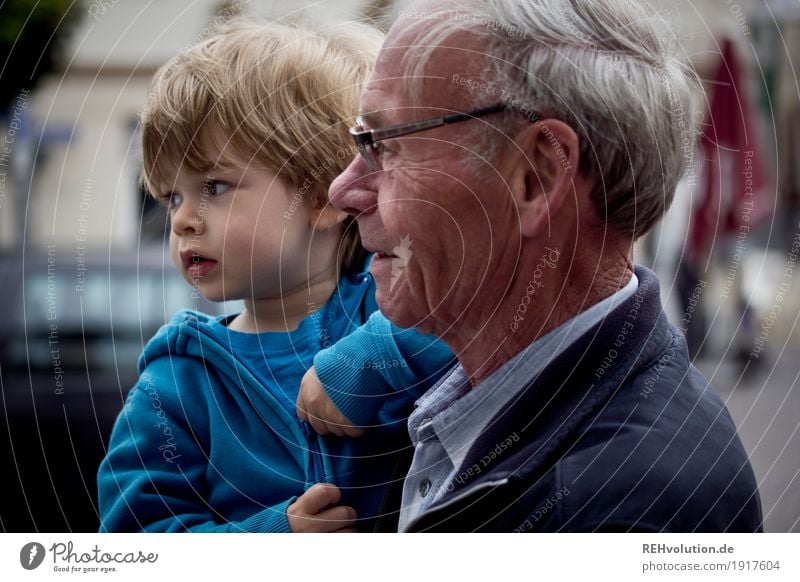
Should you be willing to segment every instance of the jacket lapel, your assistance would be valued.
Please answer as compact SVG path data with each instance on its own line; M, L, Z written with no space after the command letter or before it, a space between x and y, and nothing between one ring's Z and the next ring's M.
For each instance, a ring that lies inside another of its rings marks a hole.
M636 271L640 287L633 295L546 365L535 378L521 378L509 373L507 382L526 382L527 386L515 400L493 418L482 435L471 447L452 484L448 484L448 493L410 526L416 530L432 529L481 529L515 497L509 497L515 487L524 486L520 493L536 484L574 444L580 435L580 428L589 424L624 384L627 378L655 361L671 339L669 325L661 307L658 283L654 273L639 266ZM504 504L494 508L493 498L497 495ZM446 516L453 516L459 525L454 528Z

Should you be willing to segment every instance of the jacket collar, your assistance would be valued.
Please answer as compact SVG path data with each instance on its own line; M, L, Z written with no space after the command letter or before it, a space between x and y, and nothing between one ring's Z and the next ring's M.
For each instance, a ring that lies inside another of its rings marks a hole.
M559 457L556 453L571 445L577 429L606 405L629 376L633 376L656 360L671 340L669 325L661 306L658 281L653 271L638 266L635 271L639 281L639 289L551 361L533 378L508 377L507 382L526 382L527 386L513 402L494 417L466 455L453 483L448 485L448 494L434 504L421 519L476 491L500 485L510 480L525 479L545 474Z

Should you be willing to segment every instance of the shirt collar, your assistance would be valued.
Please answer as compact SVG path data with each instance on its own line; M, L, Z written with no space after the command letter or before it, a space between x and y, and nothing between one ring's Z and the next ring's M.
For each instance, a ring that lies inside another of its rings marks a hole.
M634 294L638 288L638 278L634 274L625 286L534 342L485 379L476 389L471 389L463 367L459 364L436 385L418 400L417 408L409 419L409 431L413 439L419 427L429 421L445 449L455 468L460 467L468 451L487 426L488 422L504 408L513 404L527 384L541 372L549 362L563 352L577 339L602 320L621 303Z

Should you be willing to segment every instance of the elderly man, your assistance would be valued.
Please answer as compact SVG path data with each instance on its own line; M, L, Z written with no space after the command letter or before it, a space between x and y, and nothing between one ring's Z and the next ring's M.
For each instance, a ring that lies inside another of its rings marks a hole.
M352 131L361 154L331 187L332 204L356 217L365 246L376 253L372 265L381 311L398 326L413 327L441 336L457 356L460 363L418 401L408 425L415 452L402 492L400 531L759 531L763 523L754 475L728 412L706 379L689 362L684 337L663 315L655 274L632 263L632 244L664 214L691 154L696 118L690 102L694 86L666 31L633 0L513 0L443 1L416 3L392 28L362 98L362 116Z

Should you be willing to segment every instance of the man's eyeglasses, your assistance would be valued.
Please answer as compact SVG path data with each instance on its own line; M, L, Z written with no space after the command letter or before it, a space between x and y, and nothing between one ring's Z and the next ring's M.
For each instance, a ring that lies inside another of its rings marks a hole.
M355 142L357 149L364 160L369 171L376 172L381 166L379 158L381 151L380 141L408 135L441 126L477 118L507 110L516 111L526 116L533 123L542 119L541 115L525 108L516 106L510 103L500 103L468 112L458 112L449 115L373 129L365 129L363 117L359 116L356 120L356 125L349 130Z

